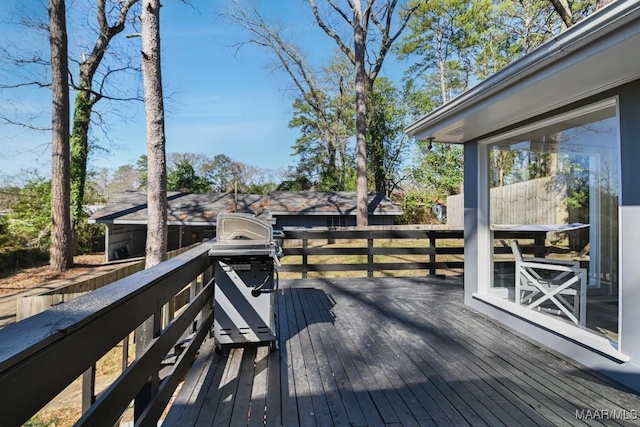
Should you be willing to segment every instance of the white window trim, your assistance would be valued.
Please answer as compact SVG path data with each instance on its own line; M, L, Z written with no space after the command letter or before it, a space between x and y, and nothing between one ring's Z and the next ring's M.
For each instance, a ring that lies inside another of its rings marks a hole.
M615 343L590 331L537 312L527 309L512 302L490 294L493 284L494 257L493 250L493 233L490 229L489 164L488 160L490 144L538 129L606 108L615 107L618 124L617 136L618 152L620 152L620 130L618 96L614 97L576 109L485 139L478 141L478 183L476 187L478 194L478 206L477 231L478 247L488 249L477 254L478 260L478 292L472 294L473 298L484 302L494 307L549 330L563 337L577 342L589 348L622 362L628 362L631 358L617 350L621 347L622 335L618 337L619 342ZM622 327L621 322L622 316L620 303L618 309L618 329ZM619 287L619 298L622 298L622 284L620 280ZM622 258L622 248L619 249L620 263ZM619 276L622 269L619 263Z
M481 301L501 310L508 312L520 318L535 324L556 334L577 342L584 346L597 351L621 362L626 362L630 361L630 357L618 351L617 344L586 329L579 328L572 324L551 317L515 304L507 300L488 294L473 293L473 298Z

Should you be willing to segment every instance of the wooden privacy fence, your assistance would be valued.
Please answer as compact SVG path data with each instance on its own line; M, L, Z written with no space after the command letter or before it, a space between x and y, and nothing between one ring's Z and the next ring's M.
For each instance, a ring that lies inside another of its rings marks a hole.
M1 425L20 426L81 375L83 379L82 416L77 425L115 425L133 400L136 425L155 426L176 388L188 370L202 342L210 331L213 323L213 296L212 263L208 253L211 243L203 243L167 261L129 276L69 302L0 329L0 400L2 404ZM136 335L136 358L113 383L97 396L95 392L95 367L98 360L135 331ZM184 293L188 286L190 297L188 304L173 318L173 302L176 296Z
M490 189L490 200L491 220L492 224L562 224L569 222L569 211L567 205L567 189L561 178L555 176L532 180ZM447 197L447 223L450 228L462 228L464 224L464 194L460 194Z
M52 290L32 295L22 296L18 298L16 312L16 322L41 312L53 306L70 301L86 293L100 288L144 269L145 260L138 260L127 263L120 267L105 273L102 273L84 280L69 279L69 283ZM170 259L188 250L194 246L189 246L172 251L167 254L167 259Z

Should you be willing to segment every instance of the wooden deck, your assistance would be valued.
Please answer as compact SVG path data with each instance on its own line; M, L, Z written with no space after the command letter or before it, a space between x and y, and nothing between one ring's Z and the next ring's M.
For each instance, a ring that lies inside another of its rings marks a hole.
M598 374L560 358L476 313L462 304L462 281L457 278L377 278L373 279L312 279L283 281L279 296L280 350L270 353L268 346L235 348L222 355L214 353L211 339L206 341L201 352L163 424L171 426L430 426L639 425L640 399L638 395ZM589 419L577 420L577 413Z

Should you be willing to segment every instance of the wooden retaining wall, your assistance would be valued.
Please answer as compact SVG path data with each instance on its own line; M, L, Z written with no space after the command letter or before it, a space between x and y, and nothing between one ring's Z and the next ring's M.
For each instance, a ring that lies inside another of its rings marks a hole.
M144 269L145 261L142 259L125 265L105 273L97 275L88 279L70 278L68 283L52 290L38 294L20 297L17 300L16 322L44 311L53 306L70 301L88 292L93 291ZM167 260L186 251L195 245L190 246L172 251L167 254Z

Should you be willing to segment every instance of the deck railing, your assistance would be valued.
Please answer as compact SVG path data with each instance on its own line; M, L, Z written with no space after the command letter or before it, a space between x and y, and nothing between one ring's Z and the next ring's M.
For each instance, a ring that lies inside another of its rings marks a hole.
M208 252L210 244L205 243L149 269L134 274L95 291L4 328L0 330L0 400L2 404L1 425L6 426L21 426L58 394L79 377L83 375L83 413L79 425L114 425L133 401L136 425L156 425L176 388L188 370L200 345L211 329L213 321L213 295L212 264ZM128 342L128 335L135 333L136 358L110 386L96 396L95 389L95 368L97 361L121 342ZM189 303L183 307L175 307L176 296L185 294L190 293Z
M205 242L176 257L19 322L0 329L0 400L2 407L0 422L1 426L21 426L64 389L82 375L83 381L82 416L77 425L114 425L133 401L136 425L156 425L176 388L188 370L200 345L212 328L214 291L212 261L208 254L212 243ZM463 268L463 261L438 261L438 255L463 255L462 240L459 246L438 246L440 239L462 239L462 231L395 228L381 229L371 227L366 229L323 230L303 229L285 231L284 240L297 239L302 241L302 247L291 247L285 244L284 254L302 256L302 264L284 264L279 271L301 272L304 278L309 271L367 271L370 275L379 270L427 269L433 275L440 268ZM98 394L95 389L96 363L121 342L125 344L123 372L112 384ZM367 255L367 262L351 264L339 263L309 264L308 257L314 255ZM376 247L373 242L378 239L429 239L429 247ZM309 247L309 241L319 239L337 240L341 239L366 240L366 247ZM376 255L417 255L426 255L429 261L375 262ZM126 348L131 334L135 334L136 359L129 365L126 361L128 352ZM538 239L538 245L528 249L539 249L540 235L525 233L516 237Z
M364 228L305 229L285 230L283 240L297 240L301 242L300 247L290 247L287 243L283 243L285 255L302 256L301 263L297 264L284 264L278 270L282 272L298 272L306 279L308 272L345 271L366 271L368 277L373 277L374 271L393 270L429 270L430 274L435 275L438 268L463 268L463 261L438 262L437 257L441 255L458 255L462 257L464 250L462 242L463 234L462 230L442 230L410 229L395 227L380 228L368 227ZM366 256L366 263L329 263L325 262L317 263L309 263L309 256ZM430 242L428 248L423 245L404 246L400 243L392 246L376 247L373 242L383 239L388 239L396 241L413 241L426 239ZM330 241L349 240L363 242L361 247L310 246L311 241ZM376 256L394 256L397 255L424 255L425 259L421 261L391 262L384 262L376 261ZM446 247L438 246L438 241L445 239L459 239L459 245L452 247Z
M397 226L393 227L368 227L364 228L354 227L321 229L317 228L286 229L282 238L285 255L302 257L299 263L288 263L281 266L278 271L301 273L301 278L306 278L309 272L348 271L366 271L368 277L373 277L375 271L427 270L430 275L436 275L439 270L464 269L464 247L462 230L429 229L418 226ZM495 239L525 239L534 241L534 245L528 245L523 249L528 253L533 253L543 256L544 250L544 233L528 232L509 232L495 231ZM366 262L354 263L337 262L331 263L325 259L321 262L313 263L309 261L309 256L330 256L335 257L366 256ZM362 246L350 247L343 247L332 245L313 246L309 243L315 241L335 242L344 240L359 241ZM509 245L503 246L498 243L493 251L497 254L510 253ZM374 242L382 239L389 239L395 241L393 245L375 247ZM389 257L394 257L400 255L412 256L412 261L402 260L389 263ZM428 246L415 243L421 240L428 240ZM293 247L286 242L296 240L298 245ZM385 262L375 259L386 255ZM422 259L414 257L422 254Z

